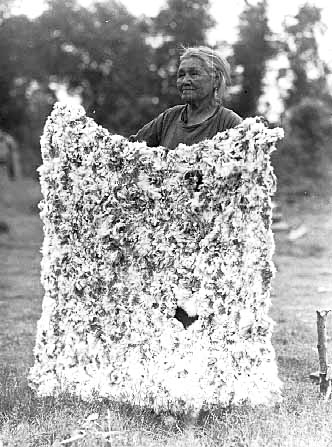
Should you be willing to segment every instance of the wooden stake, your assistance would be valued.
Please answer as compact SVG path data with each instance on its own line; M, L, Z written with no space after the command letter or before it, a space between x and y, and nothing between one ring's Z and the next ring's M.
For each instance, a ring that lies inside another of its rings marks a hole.
M331 368L328 363L327 350L327 343L326 326L327 316L330 310L317 310L317 326L318 342L317 346L319 359L320 371L319 373L320 377L320 392L324 395L326 400L328 399L331 393Z

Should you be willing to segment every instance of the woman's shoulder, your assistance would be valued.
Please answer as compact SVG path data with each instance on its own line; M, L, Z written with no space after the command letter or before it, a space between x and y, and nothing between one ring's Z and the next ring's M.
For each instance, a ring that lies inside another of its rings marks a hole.
M160 113L156 119L163 129L167 129L180 119L185 108L185 105L176 105L174 106L169 108Z
M162 140L162 136L164 135L166 130L172 127L173 123L178 120L185 106L181 105L177 105L167 109L162 112L152 120L143 126L136 134L129 137L129 141L146 141L147 145L150 146L155 147L161 144Z
M171 107L167 109L162 112L162 115L169 118L170 117L181 115L186 106L182 104L178 105L176 105Z
M230 109L223 106L221 106L219 111L220 115L220 124L222 128L222 130L227 130L227 129L235 127L243 121L243 120L237 113Z
M224 115L224 116L235 119L239 122L242 122L243 120L243 118L239 116L236 112L231 109L227 108L223 106L221 107L221 111Z

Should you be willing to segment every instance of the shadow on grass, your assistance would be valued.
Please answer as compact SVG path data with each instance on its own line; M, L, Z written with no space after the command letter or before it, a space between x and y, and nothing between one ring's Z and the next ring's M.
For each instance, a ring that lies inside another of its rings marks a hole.
M98 423L107 426L107 430L117 430L123 432L135 432L139 431L150 436L156 436L160 438L180 431L180 422L171 427L164 423L162 416L155 414L152 409L138 407L123 403L97 398L90 402L84 401L77 397L65 393L57 397L38 397L35 391L30 388L27 379L28 370L0 366L0 446L1 444L1 429L5 427L7 433L16 433L18 427L25 426L25 438L22 434L20 440L25 440L28 432L30 437L34 435L33 446L52 445L56 439L67 439L73 431L84 424L91 414L98 414ZM99 443L95 445L105 445Z
M201 415L201 419L188 426L182 416L157 415L151 409L143 408L104 399L96 399L91 402L86 402L76 397L64 394L57 398L53 397L38 398L35 392L31 390L26 379L27 369L0 367L0 432L16 442L20 439L21 445L37 447L59 445L64 440L68 441L66 445L94 447L112 445L111 440L108 444L98 438L98 431L105 433L113 430L128 434L129 439L134 439L135 433L139 433L142 444L136 444L132 441L118 445L129 447L139 446L154 447L203 447L217 446L234 447L265 446L274 447L288 445L311 445L330 446L332 441L332 430L330 424L332 408L320 401L317 388L308 383L292 379L285 382L284 397L283 401L270 407L260 406L253 408L245 403L236 407L216 408ZM83 429L89 432L83 443L69 442L71 436ZM298 363L293 365L297 371L302 370L303 364ZM87 430L87 422L94 413L97 420L90 422ZM304 443L307 438L311 441L320 440L320 444ZM296 439L302 439L303 444L295 444Z
M116 405L118 413L126 416L130 421L138 416L138 408L129 405L112 402L106 399L97 399L92 402L86 402L79 398L66 393L62 394L58 397L38 397L35 391L30 388L27 378L28 370L20 369L8 366L0 367L0 422L10 419L17 419L12 417L16 415L21 421L23 417L26 421L31 421L42 414L44 415L54 413L64 410L69 415L73 414L77 415L77 409L81 409L84 413L91 414L109 408L110 405ZM142 420L146 417L150 420L153 415L153 411L141 409L139 416Z

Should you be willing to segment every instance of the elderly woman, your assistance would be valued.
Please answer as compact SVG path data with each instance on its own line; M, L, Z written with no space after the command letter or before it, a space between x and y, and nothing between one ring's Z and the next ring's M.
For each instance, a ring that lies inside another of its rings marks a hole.
M207 46L186 48L181 57L177 75L177 87L184 105L178 105L168 109L146 125L130 138L131 141L145 141L148 146L155 147L160 145L173 150L180 143L191 145L205 139L209 139L218 133L238 125L242 120L236 113L222 106L222 99L226 85L230 80L230 70L228 62Z

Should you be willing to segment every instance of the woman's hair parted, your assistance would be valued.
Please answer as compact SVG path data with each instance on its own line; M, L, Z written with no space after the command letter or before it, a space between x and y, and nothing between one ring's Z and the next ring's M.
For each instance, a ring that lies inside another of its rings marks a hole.
M182 53L180 57L180 62L186 58L195 57L199 58L202 62L206 68L208 72L215 76L218 76L220 81L219 86L216 90L216 98L220 103L226 89L226 85L230 85L231 81L230 66L226 59L221 56L214 50L209 47L205 46L198 46L196 47L182 47Z

